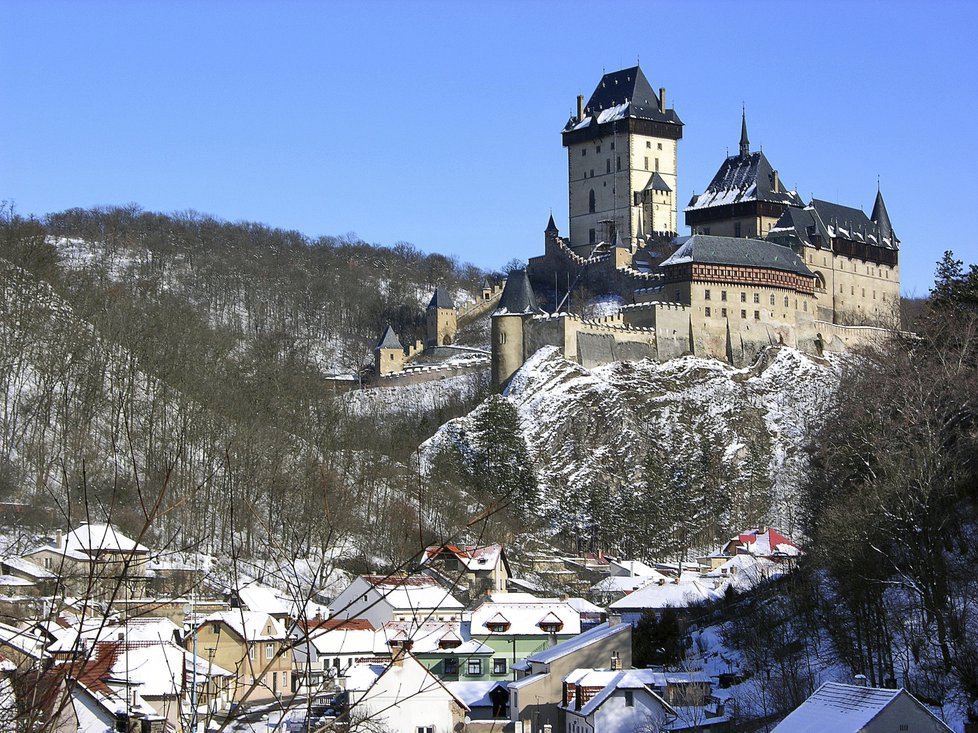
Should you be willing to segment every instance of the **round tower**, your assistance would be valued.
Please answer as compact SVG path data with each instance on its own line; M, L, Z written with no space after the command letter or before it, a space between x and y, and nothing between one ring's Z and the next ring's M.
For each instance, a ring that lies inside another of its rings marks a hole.
M500 389L506 385L514 374L524 364L527 354L526 344L527 338L527 327L532 316L541 312L536 305L535 298L526 271L522 270L510 272L497 309L493 314L491 320L491 380L493 388Z

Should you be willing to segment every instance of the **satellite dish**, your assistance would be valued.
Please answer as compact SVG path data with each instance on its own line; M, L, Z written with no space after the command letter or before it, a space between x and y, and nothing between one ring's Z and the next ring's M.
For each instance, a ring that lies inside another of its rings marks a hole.
M193 610L193 606L189 603L188 603L183 606L183 611L185 615L189 615L191 614Z

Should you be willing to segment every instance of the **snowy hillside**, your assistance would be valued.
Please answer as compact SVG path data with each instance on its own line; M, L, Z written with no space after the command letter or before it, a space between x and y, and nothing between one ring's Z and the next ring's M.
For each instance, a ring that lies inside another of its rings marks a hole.
M562 358L556 348L541 348L514 377L505 395L518 410L525 440L536 465L541 493L539 511L556 530L581 532L591 521L611 521L615 527L656 492L649 455L660 456L667 476L688 475L691 484L698 464L713 468L721 485L686 499L698 505L694 513L719 536L745 522L770 522L790 533L798 531L798 476L805 468L804 440L820 416L820 407L838 382L838 361L819 360L784 347L768 349L753 367L741 370L713 360L686 357L666 362L619 363L589 370ZM452 445L464 449L475 413L447 424L425 446L426 456ZM658 504L670 504L672 497L663 494ZM711 532L696 532L708 544Z

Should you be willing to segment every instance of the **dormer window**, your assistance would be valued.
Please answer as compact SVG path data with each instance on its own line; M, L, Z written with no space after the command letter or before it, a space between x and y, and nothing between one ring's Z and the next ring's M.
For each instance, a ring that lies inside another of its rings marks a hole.
M497 613L484 623L488 630L493 633L501 633L507 631L511 625L510 621L504 617L501 613Z
M546 633L552 634L560 631L564 625L562 620L552 612L550 612L537 624L540 629Z

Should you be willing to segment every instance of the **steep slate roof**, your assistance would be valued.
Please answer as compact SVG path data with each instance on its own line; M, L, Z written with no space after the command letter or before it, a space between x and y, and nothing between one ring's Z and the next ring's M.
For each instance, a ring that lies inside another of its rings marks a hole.
M815 199L802 210L788 208L768 234L771 240L797 241L811 246L812 236L819 235L827 246L829 238L840 238L893 250L899 249L899 241L894 234L879 193L878 200L882 213L874 207L874 214L885 218L887 234L882 223L871 220L862 210L826 201Z
M881 236L884 238L894 238L894 234L892 228L883 198L880 190L878 189L870 219L879 226Z
M763 201L799 207L804 206L803 202L796 192L788 190L779 180L776 189L774 183L774 170L763 152L758 151L745 156L739 155L727 157L704 192L691 198L686 211L696 210L748 201Z
M388 324L380 340L374 350L390 348L403 349L403 347L391 326Z
M660 269L680 264L695 263L739 266L771 269L790 272L809 277L814 277L813 273L790 248L771 242L746 238L725 237L697 234L688 238L676 252L660 264Z
M429 303L428 308L454 309L455 307L453 300L449 292L446 288L439 286L436 289Z
M598 124L631 117L680 125L684 124L672 108L668 108L662 113L659 108L659 98L639 66L604 74L585 106L585 117L580 121L573 119L565 126L565 131L587 128L595 117Z
M650 189L659 191L668 192L672 190L671 188L658 172L655 172L645 187L646 190Z
M537 307L534 294L526 270L515 270L509 273L499 306L493 315L520 314L534 314L543 312Z
M832 730L836 733L856 733L862 730L890 704L904 694L941 729L951 730L904 689L883 689L827 682L775 727L773 733L819 733Z

